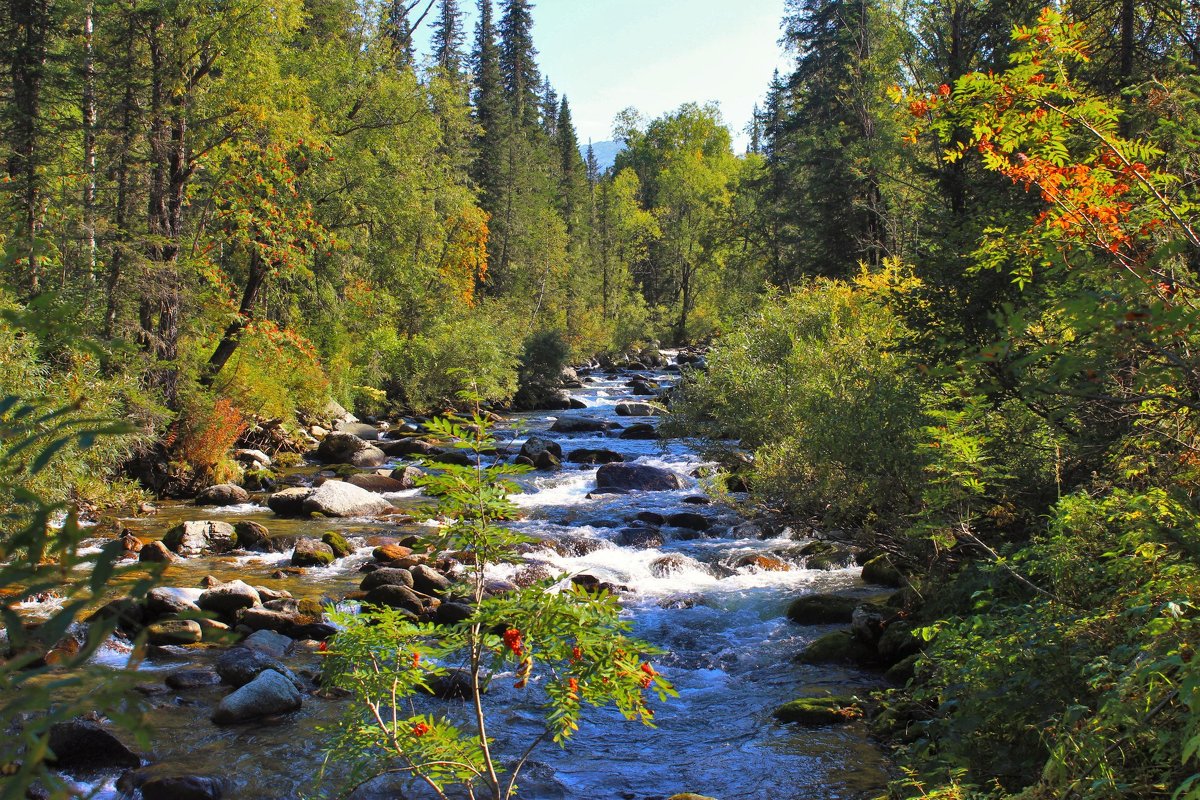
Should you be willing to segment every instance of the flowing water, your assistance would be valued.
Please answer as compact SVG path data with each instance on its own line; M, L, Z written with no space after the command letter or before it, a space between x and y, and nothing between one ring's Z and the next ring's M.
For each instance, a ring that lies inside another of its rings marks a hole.
M780 725L771 718L774 708L798 696L867 692L879 684L876 676L849 668L796 664L792 657L828 628L790 624L783 615L789 601L804 593L835 591L870 594L854 569L830 572L801 569L793 557L786 572L737 565L747 555L770 554L787 562L803 542L788 533L772 540L746 534L733 510L695 502L704 494L691 474L702 462L683 443L620 439L617 435L547 433L557 415L582 415L627 424L647 419L617 417L616 403L630 398L629 373L596 377L573 395L588 405L587 410L519 415L498 432L517 446L532 433L558 439L565 453L584 447L616 450L629 461L669 468L685 479L684 490L590 497L597 469L566 464L559 473L535 472L521 478L527 492L515 498L527 517L515 525L528 534L564 545L531 552L527 559L565 577L585 573L623 588L622 604L636 634L666 651L654 661L681 697L655 706L657 729L627 722L612 710L590 710L577 736L563 749L547 744L538 751L521 782L523 798L651 800L690 790L726 800L831 800L873 797L886 781L885 762L861 723L813 728ZM290 798L312 794L326 739L320 728L331 725L346 709L345 702L306 696L303 709L281 720L221 729L207 719L226 689L160 693L165 671L210 663L216 651L165 649L141 665L140 680L151 685L147 718L154 730L151 759L191 773L223 776L235 786L226 798ZM275 533L340 531L351 537L359 551L327 568L273 577L287 562L287 554L196 558L167 568L166 584L194 588L204 574L287 590L295 596L334 601L356 588L374 545L422 528L367 520L280 520L260 505L250 504L221 510L169 505L156 517L127 521L137 534L154 539L179 519L227 519L236 514L262 522ZM529 693L515 690L511 681L496 680L489 696L500 751L517 752L541 730ZM663 527L666 543L656 549L619 548L611 539L642 512L702 512L714 525L704 534ZM381 780L355 792L354 798L423 797ZM423 521L429 508L416 491L388 497ZM85 776L101 798L116 798L115 775ZM96 656L102 663L122 666L128 651L115 641ZM317 670L319 655L304 652L287 661L298 672ZM428 701L418 709L460 715L461 701ZM517 567L497 568L496 577L508 577ZM671 374L656 372L649 377L669 383ZM336 762L329 772L335 778L344 773Z

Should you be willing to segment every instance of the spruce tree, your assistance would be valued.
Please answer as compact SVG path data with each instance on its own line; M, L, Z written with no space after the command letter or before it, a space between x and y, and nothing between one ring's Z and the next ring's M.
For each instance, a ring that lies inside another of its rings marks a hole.
M413 32L408 16L408 8L403 0L390 0L384 8L380 29L381 34L389 46L397 67L401 69L410 68L414 65L415 57L413 46Z
M530 130L538 128L541 108L539 92L542 86L536 61L537 52L534 46L532 32L532 4L526 0L503 0L504 13L500 25L500 60L506 96L513 119L523 128Z
M502 189L502 155L507 119L500 62L491 0L479 0L478 6L479 12L472 63L475 81L473 100L475 119L481 130L472 177L479 188L481 206L494 217L499 206Z
M438 16L433 23L431 44L433 56L438 67L446 76L454 78L462 75L464 67L464 58L462 50L464 38L461 11L456 0L441 0Z

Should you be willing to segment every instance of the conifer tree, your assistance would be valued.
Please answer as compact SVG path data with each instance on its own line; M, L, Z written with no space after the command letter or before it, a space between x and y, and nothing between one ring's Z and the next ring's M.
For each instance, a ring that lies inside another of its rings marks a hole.
M446 77L456 78L462 75L464 68L464 58L462 50L464 39L462 16L457 0L441 0L438 17L434 21L432 28L432 38L431 42L433 57L438 67Z
M539 93L542 85L536 60L537 53L533 41L532 4L526 0L503 0L504 13L500 25L500 60L505 92L511 114L521 127L531 130L538 128L541 108Z
M473 101L475 120L481 129L472 176L480 190L481 206L494 217L499 206L502 192L502 152L507 123L501 67L491 0L478 0L479 13L472 61L475 83Z
M415 61L412 27L408 15L408 7L403 0L390 0L384 8L381 24L381 33L388 44L398 69L412 68Z

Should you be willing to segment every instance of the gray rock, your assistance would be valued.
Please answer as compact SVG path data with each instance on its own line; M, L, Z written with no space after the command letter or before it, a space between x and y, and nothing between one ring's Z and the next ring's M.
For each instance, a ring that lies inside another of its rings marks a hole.
M659 409L655 406L649 403L641 402L624 402L618 404L615 409L618 416L623 416L644 417L653 416L659 413Z
M278 659L288 654L293 647L294 641L289 637L272 630L262 629L254 632L243 641L242 645L251 650L263 653Z
M292 712L300 708L302 704L301 695L289 679L272 669L266 669L252 680L223 699L212 717L213 722L220 725L233 724L268 716Z
M265 468L269 468L272 464L272 460L267 454L260 450L254 449L238 449L233 452L234 459L247 466L260 469Z
M303 509L309 513L319 513L329 517L375 516L394 511L395 507L382 498L366 490L341 481L328 481L303 500Z
M234 524L239 548L254 551L259 550L270 537L269 529L259 523L247 519Z
M554 432L567 433L604 432L620 427L615 423L592 417L581 416L575 417L562 416L556 419L550 430Z
M333 550L328 544L314 539L300 539L296 544L291 556L291 565L299 567L318 567L327 566L335 560L335 555Z
M325 464L349 464L362 468L371 468L381 466L388 459L384 452L370 443L351 433L336 431L326 436L317 450L317 458Z
M561 446L558 442L548 438L534 435L529 437L522 446L519 455L526 457L532 462L536 462L537 457L544 452L549 452L557 458L561 460L563 453Z
M165 680L166 685L175 691L186 691L218 685L221 681L220 677L215 671L208 669L184 669L169 674Z
M226 779L210 776L188 775L164 775L149 777L142 781L139 786L143 800L222 800L225 796L228 785Z
M614 451L606 449L594 449L582 448L570 452L568 459L571 463L594 464L620 463L624 461L624 456Z
M690 529L700 531L708 530L712 524L709 518L701 514L694 512L680 512L667 516L667 522L670 526Z
M160 541L156 541L145 545L139 552L139 561L149 563L176 563L182 560L181 557L172 552Z
M402 491L407 488L404 483L389 476L370 474L357 474L347 479L347 483L374 493L386 493Z
M200 642L203 637L203 630L199 623L193 620L164 620L147 626L147 641L154 645L167 645L190 644Z
M267 670L272 670L287 677L289 681L298 685L299 681L285 665L276 658L262 651L240 646L224 651L217 659L214 665L215 670L223 682L237 688L244 686L254 680L258 675Z
M381 585L369 591L364 599L367 604L407 610L414 614L419 614L423 609L423 605L419 597L408 587L401 585Z
M397 569L384 567L367 574L360 584L360 590L369 591L379 586L396 585L412 588L414 584L414 576L408 569Z
M271 495L267 501L268 507L276 514L280 516L302 516L304 512L304 502L315 490L308 487L295 487L282 490Z
M78 719L51 725L48 742L52 755L47 760L64 769L81 769L126 767L138 767L141 762L140 757L124 744L108 729L91 720Z
M259 631L263 630L275 632L290 637L302 623L302 617L297 612L259 607L244 609L238 616L238 624L254 631Z
M597 488L603 490L669 491L683 488L683 480L675 473L666 469L645 465L621 463L604 465L596 472Z
M660 547L664 544L664 538L659 530L652 528L625 528L618 533L615 541L619 546L641 549L648 549Z
M163 545L176 554L187 557L232 551L237 545L237 537L233 526L228 523L217 521L191 521L178 524L169 530L162 540Z
M246 490L239 486L232 484L218 484L207 488L199 492L195 499L195 504L205 506L231 506L249 502L250 496Z
M657 438L657 430L652 424L646 423L635 423L623 430L619 436L620 439L633 440L652 440Z
M148 592L146 599L146 608L152 617L157 617L200 612L197 602L202 593L197 590L167 587L155 587Z
M241 609L262 604L257 590L240 580L236 580L211 588L202 594L196 603L201 609L219 614L232 614Z
M417 481L426 474L418 468L410 466L405 466L393 470L389 476L400 484L400 490L410 490L417 487Z
M375 426L359 422L344 422L335 426L337 432L352 434L365 441L375 441L381 438L379 430Z
M410 571L412 575L414 588L418 591L430 595L442 595L451 585L451 581L434 569L426 565L422 564L412 567Z

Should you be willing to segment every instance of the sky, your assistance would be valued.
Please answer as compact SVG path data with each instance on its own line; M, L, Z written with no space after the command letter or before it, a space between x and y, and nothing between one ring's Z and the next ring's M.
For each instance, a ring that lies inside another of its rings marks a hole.
M632 106L650 120L689 102L717 101L741 151L748 140L743 131L750 121L754 104L762 100L774 70L788 71L778 42L785 0L534 0L534 35L542 75L549 78L560 95L567 95L580 142L611 140L613 119L621 110ZM469 40L473 35L476 17L474 0L461 0ZM428 36L428 18L419 34Z

